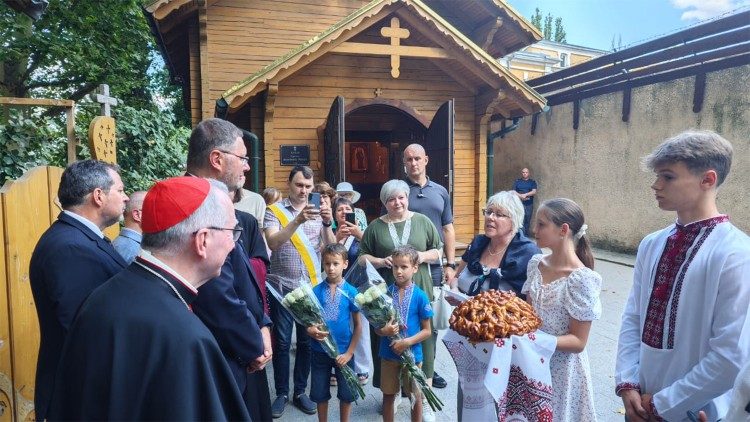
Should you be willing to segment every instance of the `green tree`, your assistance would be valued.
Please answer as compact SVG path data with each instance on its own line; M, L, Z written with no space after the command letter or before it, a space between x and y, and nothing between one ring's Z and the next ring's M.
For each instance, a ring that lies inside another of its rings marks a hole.
M550 12L545 16L537 6L529 22L538 29L543 35L544 39L551 40L562 43L567 43L566 32L561 17L555 18Z
M551 14L547 14L544 21L543 35L545 39L551 40L552 38L552 28L553 18Z
M542 30L542 18L543 20L542 14L538 6L535 10L534 14L531 18L531 24L537 28L541 33Z
M557 17L555 20L554 39L554 41L562 43L566 43L566 32L563 26L561 17Z
M4 40L0 47L0 63L6 71L0 74L0 95L20 97L43 96L80 100L102 83L108 83L114 95L135 106L151 106L151 99L147 90L148 80L147 70L151 62L150 52L154 49L152 39L138 0L101 1L97 0L52 0L42 18L36 21L7 7L0 8L0 39Z

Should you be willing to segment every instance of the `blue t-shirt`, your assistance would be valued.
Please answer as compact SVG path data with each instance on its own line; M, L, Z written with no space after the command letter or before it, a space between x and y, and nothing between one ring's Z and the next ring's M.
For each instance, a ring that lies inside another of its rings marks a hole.
M421 331L421 321L433 317L433 312L430 303L425 292L412 282L411 287L410 299L407 306L406 298L409 294L408 290L405 294L403 306L399 305L398 289L395 284L390 286L388 290L390 295L394 298L394 306L401 315L406 314L407 318L406 331L402 327L401 334L406 338L414 335ZM387 360L397 361L401 358L394 353L390 346L391 340L387 337L381 337L379 352L380 357ZM411 346L416 363L422 362L423 356L421 343Z
M314 293L323 308L323 316L337 345L340 354L345 353L349 347L353 334L351 318L351 312L360 312L353 300L357 293L357 291L354 287L344 280L334 297L330 297L330 288L326 281L321 282L312 289ZM324 353L326 353L318 341L312 341L312 350Z
M535 189L537 189L537 182L532 179L524 180L521 178L515 181L513 185L513 190L519 193L524 194L530 192ZM523 205L529 205L533 204L533 200L534 196L522 201Z

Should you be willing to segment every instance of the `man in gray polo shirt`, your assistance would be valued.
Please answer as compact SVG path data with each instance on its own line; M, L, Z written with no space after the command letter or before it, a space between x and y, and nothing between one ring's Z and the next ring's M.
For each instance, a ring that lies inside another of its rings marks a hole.
M411 144L404 150L403 157L404 166L407 177L406 181L410 188L409 201L409 210L423 214L429 218L437 228L444 246L444 255L447 261L445 265L445 272L448 277L453 277L455 273L455 234L454 230L452 208L448 191L442 186L429 180L426 174L426 169L429 159L423 147L418 144ZM443 279L443 268L439 265L431 265L431 272L434 286L441 286ZM447 384L444 379L435 372L433 379L433 386L437 388L444 388Z

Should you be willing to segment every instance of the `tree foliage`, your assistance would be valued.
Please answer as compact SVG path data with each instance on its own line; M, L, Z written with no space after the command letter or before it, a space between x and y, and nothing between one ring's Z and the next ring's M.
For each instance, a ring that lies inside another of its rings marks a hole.
M126 106L115 108L113 113L117 123L117 157L126 191L146 190L158 179L184 174L187 143L190 132L189 128L177 126L174 117L170 114L148 109L138 109ZM37 111L36 116L29 117L23 113L14 113L6 124L0 124L0 149L3 153L0 163L0 187L8 180L20 177L26 170L39 165L51 165L65 167L66 161L67 141L63 125L47 120L45 125L39 126L39 121L45 121ZM77 152L80 159L90 157L87 141L88 133L88 124L95 115L91 110L81 110L77 119L76 136L81 141Z
M530 21L543 35L544 39L551 40L562 43L567 43L566 35L567 36L561 17L555 17L549 13L545 16L539 8L537 7L531 17Z
M151 53L154 49L152 37L138 0L103 1L99 0L52 0L42 18L36 21L5 6L0 7L0 61L5 71L0 73L0 95L20 97L49 97L70 99L78 101L100 84L109 83L113 95L127 100L130 105L141 107L151 107L151 99L147 89L149 84L147 70L151 62Z
M553 19L552 15L548 13L544 21L543 35L545 39L551 40L552 38L552 25Z
M555 20L554 41L562 43L566 43L566 32L562 24L562 18L558 16Z
M123 101L112 112L117 121L118 157L127 191L149 188L153 181L183 172L187 137L189 133L189 120L182 106L181 88L171 85L163 62L159 57L141 6L146 0L49 0L49 6L40 20L34 21L0 2L0 96L72 99L76 102L76 136L80 141L78 158L90 158L87 146L88 126L100 109L85 97L103 82L110 86L110 94ZM45 164L65 166L67 145L64 118L59 114L43 108L9 108L7 120L0 107L0 185L19 176L28 168Z

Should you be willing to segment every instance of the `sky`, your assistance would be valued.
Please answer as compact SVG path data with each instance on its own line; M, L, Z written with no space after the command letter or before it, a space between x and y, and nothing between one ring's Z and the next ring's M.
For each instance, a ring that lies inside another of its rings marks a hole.
M750 9L750 0L505 0L529 21L537 6L545 17L549 12L554 17L561 17L567 36L567 43L606 50L611 50L614 36L616 46L621 37L623 47L634 45L692 26L702 21L733 11Z

